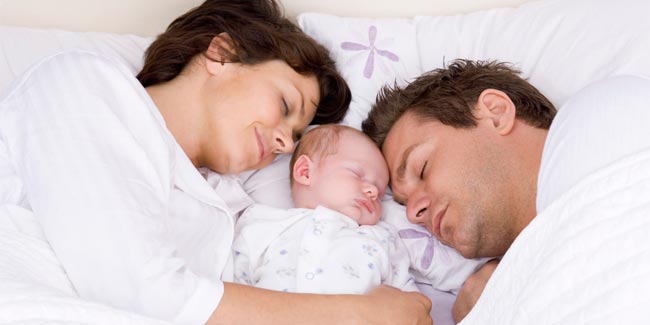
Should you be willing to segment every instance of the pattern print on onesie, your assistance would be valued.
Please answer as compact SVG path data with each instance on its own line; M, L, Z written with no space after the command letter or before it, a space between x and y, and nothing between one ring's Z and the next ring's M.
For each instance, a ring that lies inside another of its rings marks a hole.
M296 268L294 267L284 267L276 270L276 274L281 277L293 278L296 274Z
M349 265L344 265L342 266L344 274L350 279L354 278L355 279L359 279L360 277L359 272L353 267Z
M319 236L323 234L327 229L328 224L327 220L317 220L316 218L312 218L313 224L313 228L312 232L315 236Z
M376 252L377 254L379 250L378 249L375 245L369 244L363 244L362 246L362 250L369 256L375 256Z

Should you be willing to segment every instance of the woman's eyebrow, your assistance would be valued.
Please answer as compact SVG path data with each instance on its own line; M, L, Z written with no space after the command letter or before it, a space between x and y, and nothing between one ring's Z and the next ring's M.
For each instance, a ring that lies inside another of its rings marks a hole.
M296 86L297 85L293 85L294 91L297 92L300 98L299 99L300 106L299 115L300 118L303 118L305 114L305 104L304 97L302 93Z

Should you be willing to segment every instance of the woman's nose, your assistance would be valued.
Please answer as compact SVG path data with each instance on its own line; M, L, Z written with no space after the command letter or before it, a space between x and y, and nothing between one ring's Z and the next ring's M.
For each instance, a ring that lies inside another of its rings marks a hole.
M274 136L274 140L276 144L276 150L275 148L276 153L289 153L293 152L295 144L291 135L291 131L287 132L281 129L277 129Z
M424 224L427 217L430 204L430 200L425 196L421 196L418 198L409 198L406 209L407 217L410 222L416 224Z

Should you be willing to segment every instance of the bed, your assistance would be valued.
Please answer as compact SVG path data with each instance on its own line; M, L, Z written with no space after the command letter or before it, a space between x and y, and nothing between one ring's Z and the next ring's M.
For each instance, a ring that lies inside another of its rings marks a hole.
M607 1L603 0L497 0L483 1L423 0L389 1L335 0L329 1L283 0L285 10L306 32L328 48L354 93L351 108L343 123L358 128L381 86L387 83L403 84L422 73L442 66L455 58L505 60L513 64L559 108L577 91L593 82L615 75L650 75L650 2L642 0ZM131 1L66 0L50 1L40 0L20 1L0 0L0 93L4 92L15 78L37 61L58 51L76 48L104 53L125 62L135 74L142 63L142 54L152 39L173 18L203 1L199 0ZM58 323L155 324L163 322L79 299L33 219L0 220L0 323ZM525 263L526 252L542 244L530 232L562 228L562 223L536 222L524 239L514 244L476 307L462 324L572 324L613 322L650 323L650 316L640 320L638 314L624 315L611 306L589 305L589 301L598 297L585 292L589 285L574 286L581 294L569 294L571 282L556 296L541 284L538 291L546 294L545 299L518 300L524 274L534 274L531 264ZM262 170L241 175L247 192L258 201L281 207L290 207L287 159L281 156L270 166ZM637 246L640 259L647 261L637 269L614 268L593 280L594 286L615 276L639 279L637 290L623 288L613 299L630 292L625 299L638 301L634 306L650 306L650 247L639 239ZM451 324L452 294L420 286L435 304L431 314L436 324ZM647 220L650 213L647 203L641 212L638 230L650 230ZM650 197L648 179L634 175L646 185L629 195ZM553 261L548 265L568 270L579 268L577 263ZM555 204L539 214L563 214L561 204ZM559 307L548 303L556 298L563 303L564 314L550 313ZM400 214L401 208L386 200L387 210ZM605 310L614 310L606 317L590 317ZM635 162L622 162L618 169L624 170ZM650 175L650 171L637 168L642 175ZM579 240L597 241L594 237ZM419 246L426 246L426 237Z

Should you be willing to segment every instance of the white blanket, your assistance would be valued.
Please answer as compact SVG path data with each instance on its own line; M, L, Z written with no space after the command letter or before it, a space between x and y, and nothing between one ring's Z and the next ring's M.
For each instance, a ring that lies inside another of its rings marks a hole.
M39 225L31 212L14 206L7 206L0 208L0 324L163 324L167 323L148 318L78 298L68 279L43 235Z
M645 150L624 158L590 175L571 189L538 215L516 240L506 254L490 280L475 307L461 324L528 324L650 324L650 314L646 311L650 303L650 150Z

